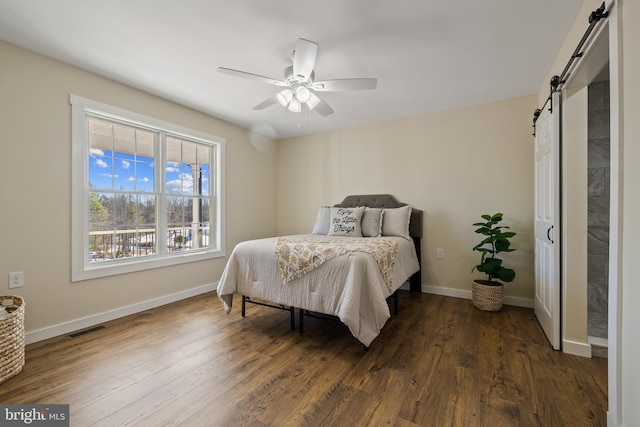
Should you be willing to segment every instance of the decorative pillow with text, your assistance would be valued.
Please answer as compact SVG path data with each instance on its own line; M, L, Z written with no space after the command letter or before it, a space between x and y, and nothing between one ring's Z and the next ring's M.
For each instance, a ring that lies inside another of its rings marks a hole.
M330 223L328 235L331 236L345 236L362 237L361 224L362 216L364 211L364 207L345 208L339 207L331 207Z

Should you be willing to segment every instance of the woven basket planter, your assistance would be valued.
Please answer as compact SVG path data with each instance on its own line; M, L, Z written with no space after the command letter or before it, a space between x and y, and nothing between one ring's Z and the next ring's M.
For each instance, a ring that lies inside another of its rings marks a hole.
M473 281L472 286L472 300L475 307L483 311L500 311L503 305L503 290L504 286L501 284L498 286L486 285Z
M0 295L1 309L5 310L10 314L0 314L0 384L19 373L22 369L25 362L25 347L24 312L25 304L23 299L18 296L6 296Z

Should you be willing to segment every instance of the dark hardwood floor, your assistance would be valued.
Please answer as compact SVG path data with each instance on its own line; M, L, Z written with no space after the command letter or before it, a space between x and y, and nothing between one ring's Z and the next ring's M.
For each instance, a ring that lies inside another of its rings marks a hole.
M289 313L264 307L249 305L246 318L241 318L239 297L231 314L226 316L214 292L103 324L106 328L71 339L65 336L27 345L25 369L20 374L0 385L0 403L69 403L71 426L175 425L196 426L539 426L606 426L607 360L576 357L551 350L532 310L506 306L499 313L485 313L473 308L470 300L404 292L400 293L400 314L393 316L367 352L340 322L306 318L304 335L289 329Z

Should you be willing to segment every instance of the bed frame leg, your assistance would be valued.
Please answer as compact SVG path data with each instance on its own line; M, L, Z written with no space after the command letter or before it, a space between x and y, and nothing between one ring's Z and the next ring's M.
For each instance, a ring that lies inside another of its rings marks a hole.
M299 309L299 332L301 335L304 331L304 313L303 309Z
M394 296L394 315L398 315L399 310L398 299L398 293L399 292L395 291Z
M243 318L245 317L246 309L246 296L242 295L242 302L241 313Z

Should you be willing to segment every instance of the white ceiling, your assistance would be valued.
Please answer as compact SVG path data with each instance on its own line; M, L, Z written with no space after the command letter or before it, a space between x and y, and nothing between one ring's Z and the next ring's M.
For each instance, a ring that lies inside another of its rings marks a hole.
M584 0L326 0L313 2L304 0L0 0L0 39L96 73L278 139L341 128L536 93L544 84L554 59ZM379 87L371 91L321 93L336 113L325 118L314 112L292 113L277 104L259 112L251 108L277 92L279 87L216 72L219 65L283 80L284 68L291 64L291 52L300 37L320 44L315 70L316 80L362 77L377 77Z

